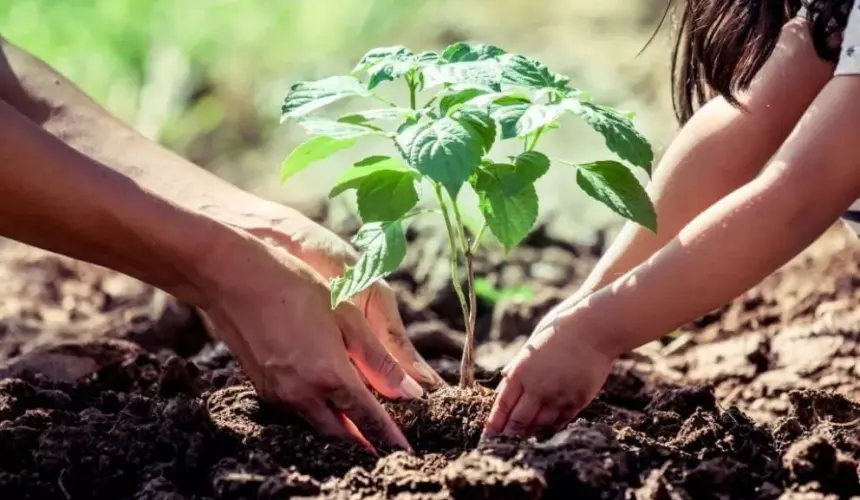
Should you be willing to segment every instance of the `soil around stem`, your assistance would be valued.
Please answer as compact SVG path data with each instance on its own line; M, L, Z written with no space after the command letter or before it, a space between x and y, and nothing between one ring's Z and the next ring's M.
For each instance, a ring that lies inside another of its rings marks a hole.
M860 496L860 318L854 312L860 293L860 243L835 230L799 258L737 300L687 327L687 332L643 348L619 361L600 395L564 431L541 440L498 439L479 443L502 366L542 313L568 293L593 262L595 250L549 241L539 232L508 264L494 263L492 255L476 264L476 272L498 283L531 284L540 292L528 300L478 304L478 388L447 387L414 401L382 401L417 452L374 455L361 447L323 437L296 417L262 403L226 348L202 334L192 310L159 324L165 309L149 307L155 291L106 271L9 244L0 245L0 304L0 499L382 499L747 499L845 499ZM394 282L409 330L422 334L422 352L449 382L456 385L459 361L455 354L463 316L450 306L450 287L433 289L411 263ZM142 321L132 328L132 318L156 309Z

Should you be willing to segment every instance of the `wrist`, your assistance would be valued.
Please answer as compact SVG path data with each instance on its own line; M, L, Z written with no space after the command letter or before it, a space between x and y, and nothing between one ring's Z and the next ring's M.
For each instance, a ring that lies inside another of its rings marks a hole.
M189 304L205 309L212 301L220 268L212 265L213 257L223 252L219 249L229 246L236 246L234 242L242 238L239 231L210 217L174 206L169 203L156 203L154 209L145 216L131 221L133 232L129 236L136 237L137 241L127 239L121 243L124 247L136 248L133 255L122 260L131 267L127 272Z
M557 320L556 328L560 331L576 337L575 343L579 348L586 347L593 352L609 359L616 359L637 346L632 346L612 330L605 314L602 319L599 312L589 300L580 302Z

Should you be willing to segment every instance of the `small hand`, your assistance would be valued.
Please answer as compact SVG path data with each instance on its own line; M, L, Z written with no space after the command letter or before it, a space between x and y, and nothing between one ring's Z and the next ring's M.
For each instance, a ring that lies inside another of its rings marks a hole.
M607 353L589 338L589 332L576 325L576 311L564 316L559 316L555 322L550 322L541 330L536 330L527 343L503 372L504 378L497 390L498 394L485 427L484 438L500 435L525 437L541 432L557 430L572 420L597 394L606 380L615 357Z
M205 276L211 276L210 297L201 308L206 319L216 335L224 341L239 361L262 398L295 411L326 434L410 450L409 445L390 417L359 378L359 372L365 376L371 386L389 398L416 398L423 393L421 387L407 375L376 337L360 311L351 303L343 303L333 312L330 307L329 291L325 280L303 262L282 249L269 245L250 235L236 231L237 237L213 248L211 254L206 256Z
M246 210L240 220L240 226L252 234L266 241L284 248L310 266L327 280L342 275L346 266L354 264L358 257L357 252L345 241L329 230L316 223L295 210L273 203L262 203L257 207ZM379 282L355 298L354 302L370 324L376 335L410 376L426 387L437 387L445 384L444 380L431 368L416 350L406 334L406 329L401 318L394 293L387 283Z

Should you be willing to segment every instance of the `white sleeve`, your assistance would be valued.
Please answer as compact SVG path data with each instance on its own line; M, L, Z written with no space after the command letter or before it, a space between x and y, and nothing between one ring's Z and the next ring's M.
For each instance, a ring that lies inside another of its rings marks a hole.
M843 36L842 45L838 64L835 71L835 75L853 75L860 74L860 0L855 0L851 10Z

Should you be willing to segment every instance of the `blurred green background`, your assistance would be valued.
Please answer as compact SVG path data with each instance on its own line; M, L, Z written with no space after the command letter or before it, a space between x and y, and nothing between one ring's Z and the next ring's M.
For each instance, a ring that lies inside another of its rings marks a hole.
M291 82L348 72L367 48L401 43L417 50L435 50L459 40L480 41L539 58L553 69L571 77L573 85L591 92L597 101L637 112L636 122L660 154L677 127L671 112L669 80L670 31L664 28L645 52L639 54L657 26L668 0L535 1L531 0L8 0L0 4L0 34L49 62L110 110L145 134L231 181L273 199L300 206L326 192L336 174L350 163L351 155L340 156L296 177L282 187L277 181L279 164L288 151L306 138L296 127L278 124L279 104ZM558 166L537 184L542 196L542 216L551 220L554 227L573 236L588 234L584 229L621 222L601 206L587 201L578 193L570 170ZM546 140L545 147L554 156L576 161L605 158L603 142L583 127L565 124L565 128Z

